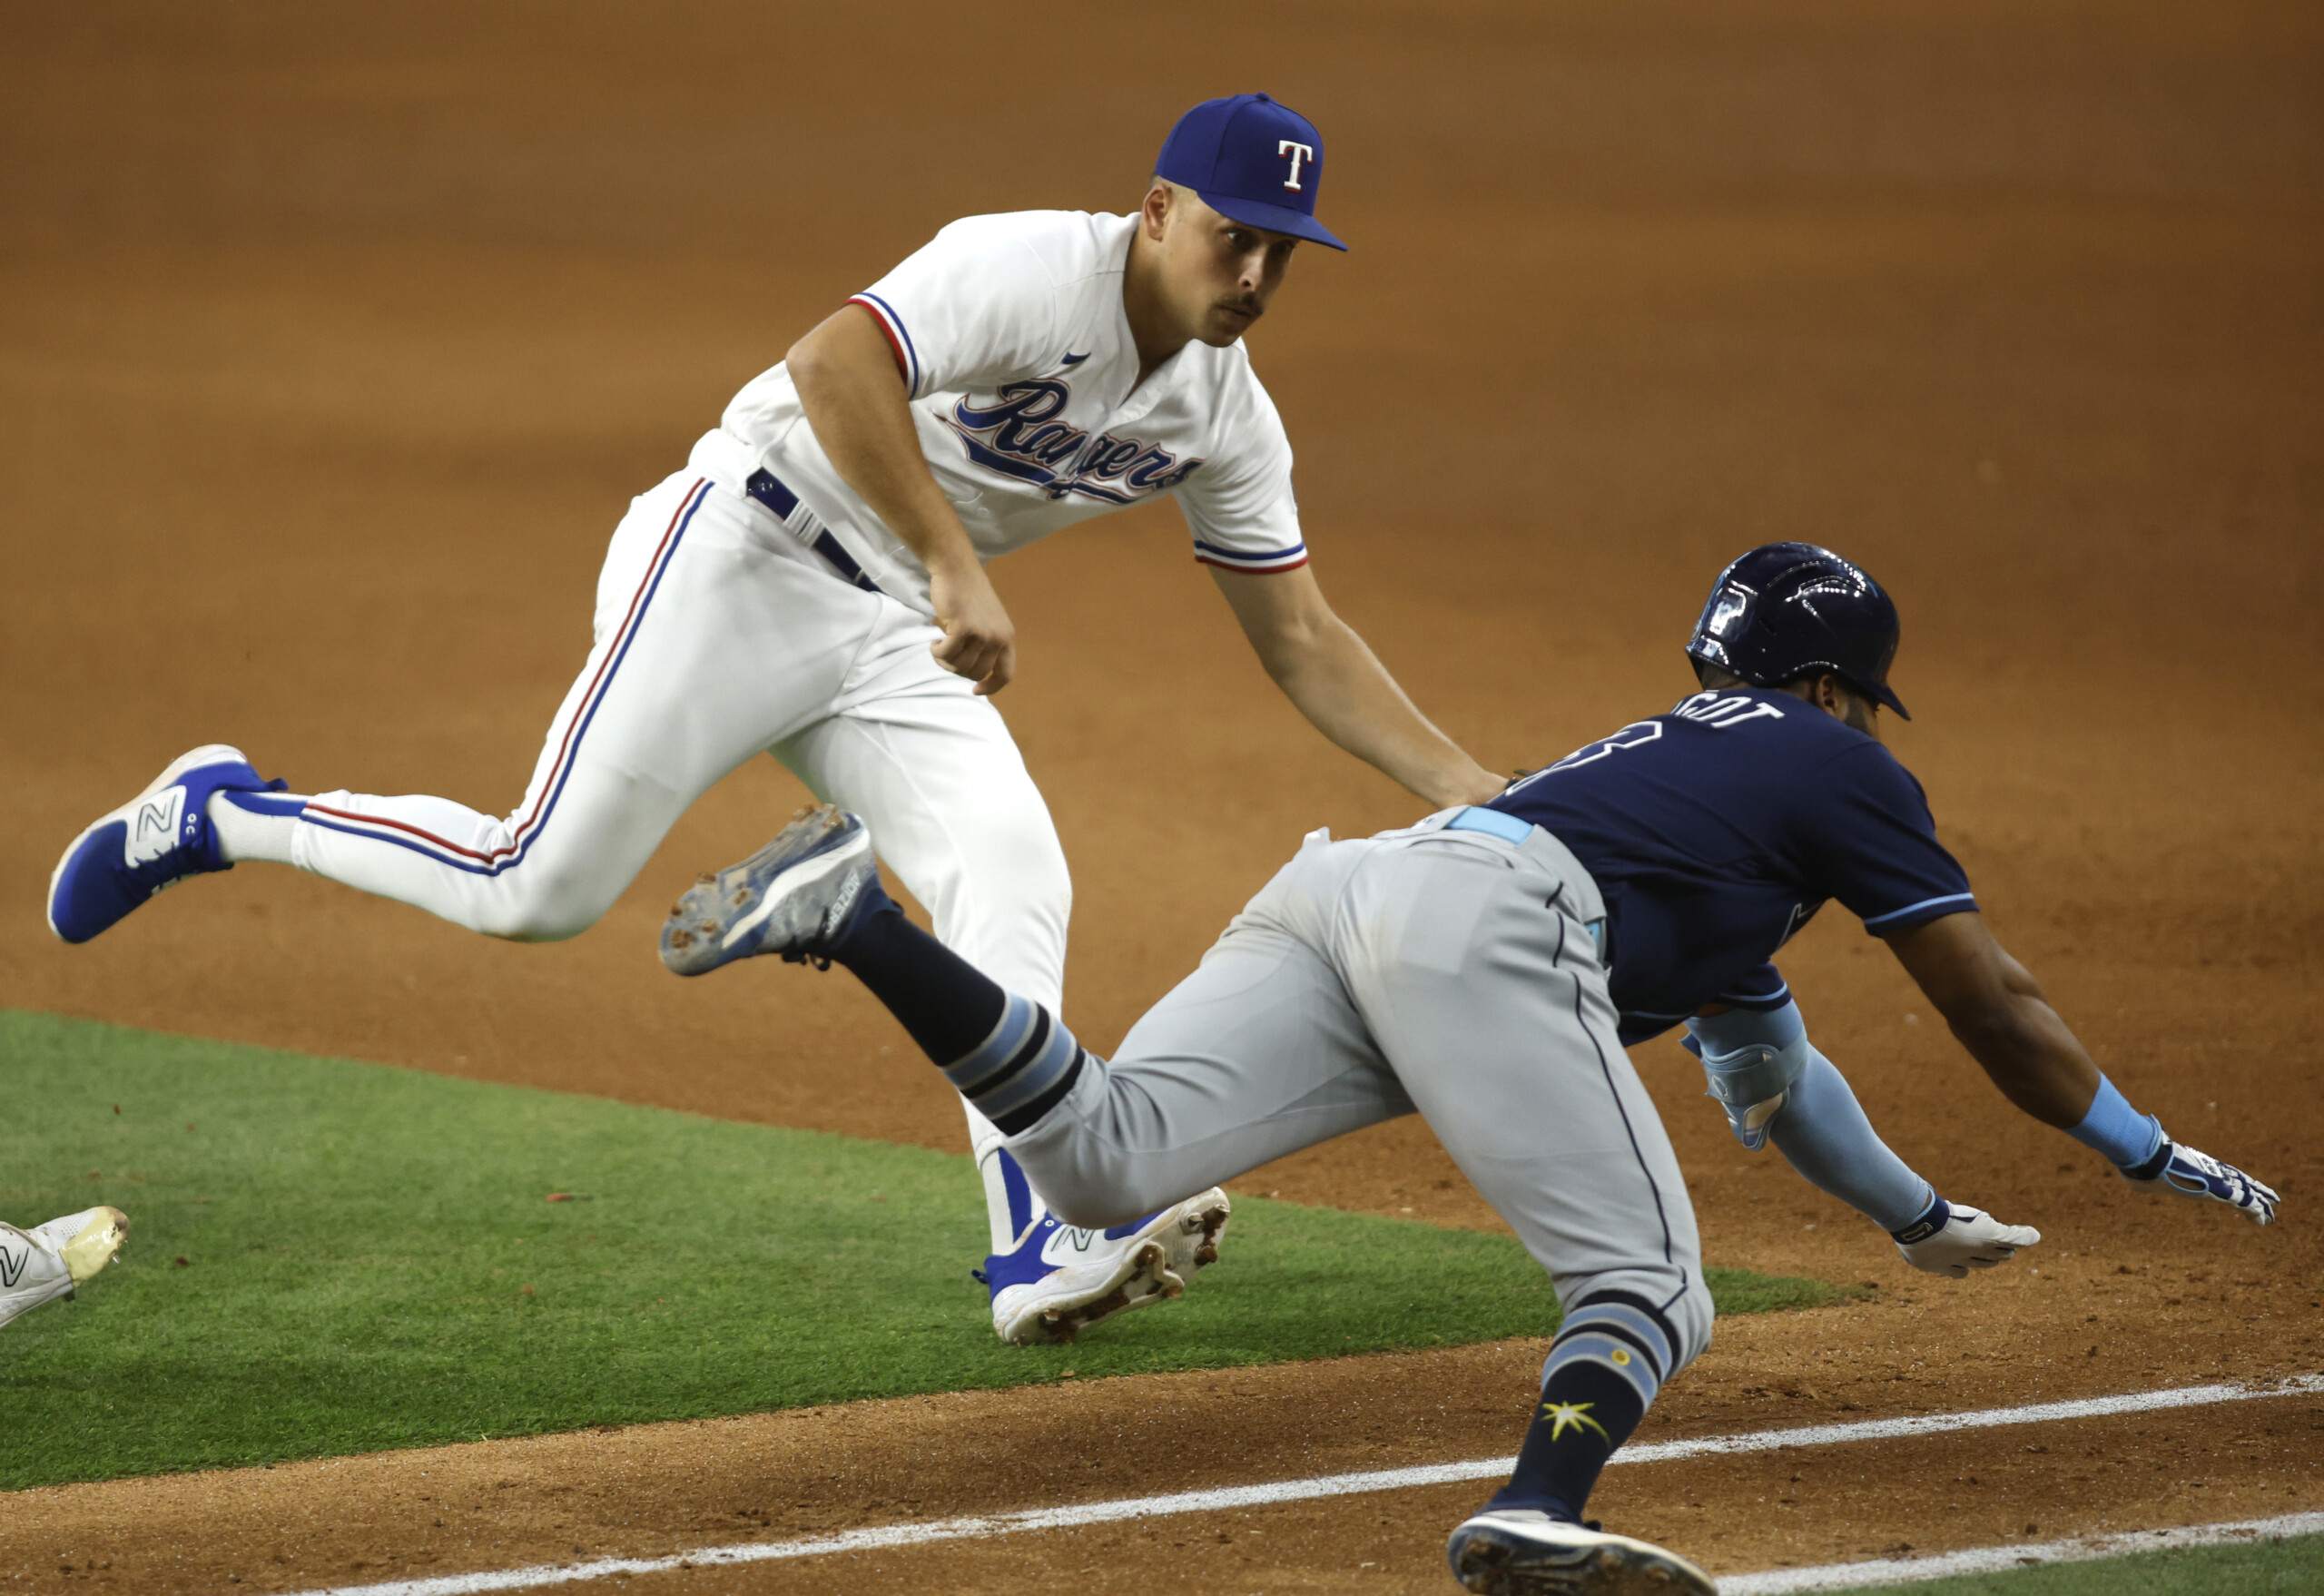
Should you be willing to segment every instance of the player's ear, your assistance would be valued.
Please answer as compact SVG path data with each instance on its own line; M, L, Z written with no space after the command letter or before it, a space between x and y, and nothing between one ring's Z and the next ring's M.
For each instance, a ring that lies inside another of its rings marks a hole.
M1844 683L1834 674L1825 673L1801 679L1806 690L1803 695L1817 707L1844 721L1847 718L1849 694Z
M1149 185L1142 207L1142 230L1150 240L1159 241L1167 231L1175 200L1174 186L1157 174L1150 177Z

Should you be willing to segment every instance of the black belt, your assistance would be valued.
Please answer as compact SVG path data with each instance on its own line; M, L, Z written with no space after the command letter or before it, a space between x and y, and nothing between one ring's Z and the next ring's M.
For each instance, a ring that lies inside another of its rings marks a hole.
M769 470L756 470L744 484L747 495L769 509L792 528L794 516L801 516L800 525L793 529L842 579L869 593L884 593L830 531L822 527L811 511L803 512L799 497Z

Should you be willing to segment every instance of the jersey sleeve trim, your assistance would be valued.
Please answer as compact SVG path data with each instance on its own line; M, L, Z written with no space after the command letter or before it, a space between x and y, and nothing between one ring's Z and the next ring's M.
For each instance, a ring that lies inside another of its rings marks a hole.
M1757 1012L1768 1012L1779 1010L1793 1001L1793 995L1786 982L1779 981L1774 993L1728 991L1721 993L1710 1000L1734 1008Z
M1972 911L1976 908L1974 893L1963 892L1932 898L1863 921L1866 931L1877 934L1886 928L1906 929L1903 922L1916 923L1956 912Z
M862 307L872 313L890 343L900 372L908 382L908 398L917 399L920 395L922 376L914 344L901 317L885 300L867 291L852 296L847 302Z
M1678 1013L1667 1013L1640 1010L1622 1010L1619 1017L1626 1023L1634 1020L1649 1023L1658 1030L1664 1029L1690 1018L1693 1013L1692 1010Z
M1308 563L1308 553L1303 541L1285 548L1253 551L1226 549L1196 537L1194 544L1195 557L1198 562L1220 567L1260 574L1280 573L1297 568Z

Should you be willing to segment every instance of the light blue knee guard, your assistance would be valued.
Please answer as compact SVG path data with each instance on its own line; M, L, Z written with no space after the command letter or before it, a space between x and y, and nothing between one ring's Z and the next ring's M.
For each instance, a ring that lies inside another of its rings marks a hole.
M1805 1022L1795 1004L1789 1003L1771 1013L1735 1010L1715 1017L1687 1020L1689 1049L1698 1053L1705 1068L1708 1093L1722 1105L1736 1138L1747 1149L1758 1150L1766 1145L1774 1118L1814 1055L1806 1039Z

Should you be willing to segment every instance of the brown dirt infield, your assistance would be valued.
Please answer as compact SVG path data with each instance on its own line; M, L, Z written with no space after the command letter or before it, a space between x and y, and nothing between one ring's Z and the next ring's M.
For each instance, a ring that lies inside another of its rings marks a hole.
M1866 1304L1733 1325L1653 1415L1657 1433L1704 1433L2317 1369L2320 714L2303 682L2321 580L2323 19L2301 5L1585 5L1554 10L1481 1L1001 18L901 4L814 16L740 5L321 13L284 5L11 15L0 26L0 469L14 579L0 594L8 823L0 836L0 1002L952 1148L958 1110L884 1019L839 980L669 980L647 950L674 886L761 841L796 791L763 761L700 804L601 927L557 948L499 945L290 872L251 868L174 895L84 950L54 945L31 911L63 840L193 741L231 739L295 783L513 802L583 648L597 555L626 498L675 467L735 386L945 219L985 209L1128 203L1167 119L1193 98L1258 84L1315 117L1332 142L1327 215L1355 252L1304 256L1253 349L1292 430L1318 576L1425 708L1489 764L1532 764L1681 692L1677 645L1716 565L1767 536L1811 536L1856 555L1897 592L1907 623L1894 747L1922 778L1996 926L2134 1099L2284 1191L2280 1227L2131 1198L2088 1152L2009 1113L1872 941L1827 915L1785 960L1819 1036L1898 1148L1949 1191L2043 1227L2038 1266L1953 1286L1904 1272L1877 1235L1726 1135L1671 1043L1638 1054L1679 1144L1714 1262L1881 1283ZM899 1404L18 1496L0 1529L14 1589L276 1587L594 1554L1509 1450L1538 1346ZM1092 526L996 568L1024 638L1023 675L1001 701L1059 818L1078 881L1072 1017L1093 1046L1110 1043L1312 825L1354 833L1411 818L1410 800L1322 744L1265 683L1165 510ZM1727 1569L2319 1506L2313 1401L2163 1419L1610 1473L1600 1507ZM1471 1487L884 1556L684 1576L709 1588L1440 1589L1435 1538L1478 1493ZM1463 1225L1492 1223L1417 1124L1403 1124L1255 1172L1246 1189ZM441 1530L411 1509L418 1469L445 1474ZM1934 1514L1930 1480L1980 1505Z

